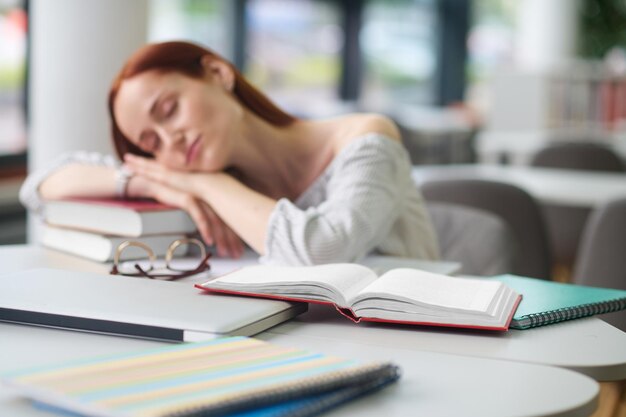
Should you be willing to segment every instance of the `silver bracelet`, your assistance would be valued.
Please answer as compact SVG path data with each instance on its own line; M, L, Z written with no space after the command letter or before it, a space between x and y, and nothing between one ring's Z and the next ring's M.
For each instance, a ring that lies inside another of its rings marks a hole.
M116 169L115 176L115 193L117 198L123 199L127 198L127 192L128 184L130 180L134 175L125 165L121 165L120 167Z

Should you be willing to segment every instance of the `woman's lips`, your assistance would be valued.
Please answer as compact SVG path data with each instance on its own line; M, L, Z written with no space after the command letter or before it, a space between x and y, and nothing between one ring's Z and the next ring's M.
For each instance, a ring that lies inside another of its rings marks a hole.
M199 136L191 145L188 149L186 156L186 164L188 165L194 161L198 155L201 148L201 141Z

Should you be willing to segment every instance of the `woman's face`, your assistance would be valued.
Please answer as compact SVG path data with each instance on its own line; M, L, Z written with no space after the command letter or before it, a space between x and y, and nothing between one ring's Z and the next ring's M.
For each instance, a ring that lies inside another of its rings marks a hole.
M114 105L115 116L120 130L131 142L146 152L154 155L156 161L171 168L192 171L205 171L212 172L221 171L229 165L238 122L243 112L241 107L216 76L211 74L201 79L192 78L177 72L161 72L152 70L145 72L123 81L118 92Z

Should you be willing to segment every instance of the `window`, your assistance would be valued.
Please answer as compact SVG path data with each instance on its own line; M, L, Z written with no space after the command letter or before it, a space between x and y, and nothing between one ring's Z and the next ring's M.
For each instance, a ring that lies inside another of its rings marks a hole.
M181 0L151 0L149 40L188 39L207 46L234 62L252 83L266 93L279 105L293 114L312 117L330 115L359 108L392 114L397 106L432 105L438 103L442 85L448 85L451 78L462 89L464 82L463 71L441 72L441 64L457 66L458 62L445 64L441 52L445 40L440 36L452 26L456 30L456 22L445 17L440 6L444 0ZM459 10L460 15L467 12L467 6L459 7L455 0L447 0L448 9ZM460 46L450 53L455 54L460 47L464 53L464 37Z
M179 1L163 0L153 0L149 3L148 36L148 41L157 42L169 40L186 40L201 44L227 58L232 59L233 42L230 33L231 26L229 17L232 12L234 2L219 0L183 0Z
M245 74L252 82L280 104L291 111L297 113L306 110L307 114L323 112L323 107L338 101L338 83L341 66L340 57L343 40L340 22L340 12L337 2L313 0L248 0L246 14L247 40Z
M473 4L472 22L467 42L468 52L468 100L478 109L485 113L487 104L486 89L486 82L502 67L513 65L515 58L514 53L515 21L520 5L517 0L475 0Z
M364 72L361 101L365 107L379 109L385 108L399 104L431 104L433 100L437 55L436 50L437 16L433 0L398 0L391 2L383 0L368 0L364 10L363 23L360 39L364 63Z
M0 0L0 57L0 157L5 160L10 156L24 154L26 149L25 106L26 44L27 36L27 23L26 12L20 0Z

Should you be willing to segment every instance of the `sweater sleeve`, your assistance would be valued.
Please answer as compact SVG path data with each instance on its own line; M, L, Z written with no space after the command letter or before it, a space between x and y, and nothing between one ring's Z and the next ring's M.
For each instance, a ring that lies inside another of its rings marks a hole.
M303 209L286 199L280 199L270 217L265 245L265 255L261 258L261 262L294 265L308 265L324 263L355 261L369 253L387 236L403 207L404 195L402 191L410 179L410 162L402 146L388 139L371 141L364 138L346 154L337 156L341 160L333 162L333 168L327 183L325 199L319 204Z
M22 204L28 209L37 214L43 214L43 203L39 193L39 187L43 181L55 172L65 166L77 163L86 165L97 166L104 166L114 168L120 166L120 162L112 156L103 154L97 152L75 151L62 154L48 165L30 173L27 177L20 190L19 197Z

